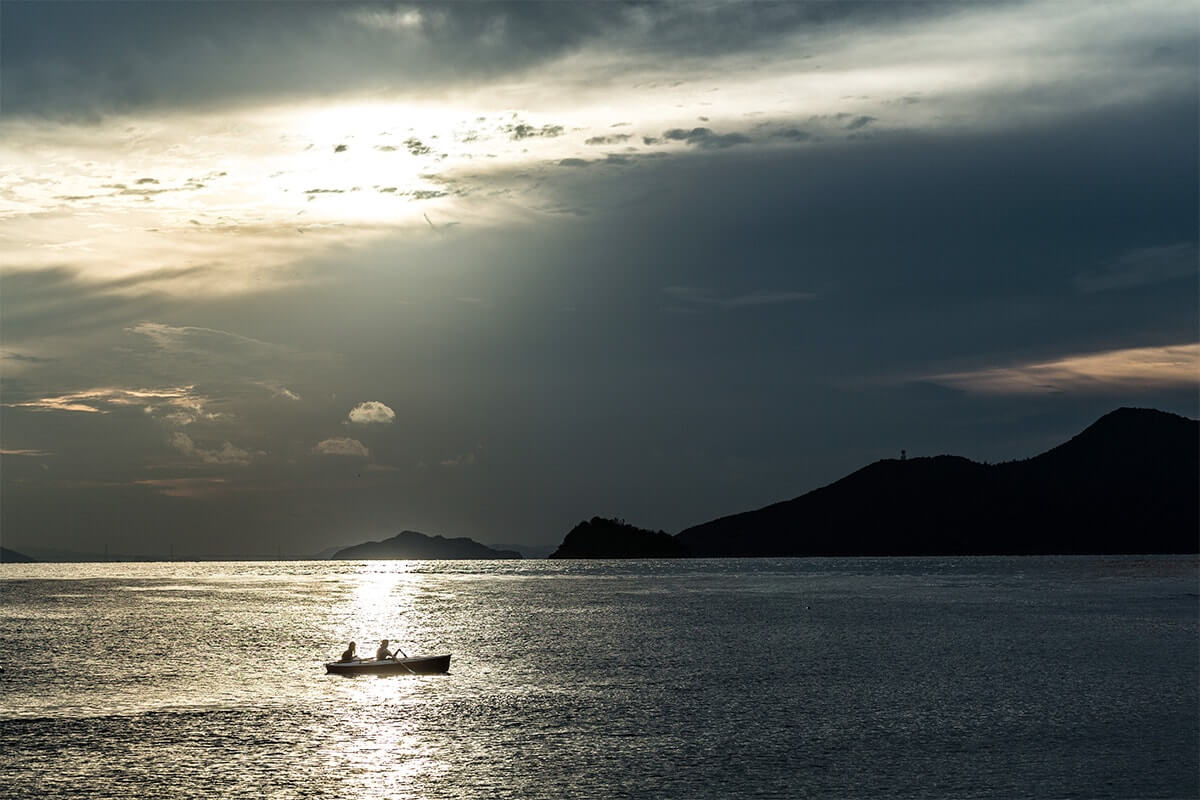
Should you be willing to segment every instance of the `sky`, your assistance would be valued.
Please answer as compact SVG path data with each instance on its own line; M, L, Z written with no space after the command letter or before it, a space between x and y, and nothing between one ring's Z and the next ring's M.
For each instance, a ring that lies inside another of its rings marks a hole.
M1130 405L1200 416L1198 230L1200 11L1174 0L1008 2L354 3L5 3L0 4L0 445L0 540L6 547L158 555L302 555L410 530L487 542L554 546L579 521L600 514L668 532L803 494L878 459L950 453L992 462L1032 456L1070 438L1107 411Z

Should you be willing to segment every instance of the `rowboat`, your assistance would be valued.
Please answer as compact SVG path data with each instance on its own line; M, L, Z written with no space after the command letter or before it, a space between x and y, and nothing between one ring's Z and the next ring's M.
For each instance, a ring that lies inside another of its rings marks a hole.
M367 674L440 674L449 672L450 654L443 655L403 657L394 659L390 658L381 660L371 659L357 660L346 662L338 661L325 663L327 673L348 675Z

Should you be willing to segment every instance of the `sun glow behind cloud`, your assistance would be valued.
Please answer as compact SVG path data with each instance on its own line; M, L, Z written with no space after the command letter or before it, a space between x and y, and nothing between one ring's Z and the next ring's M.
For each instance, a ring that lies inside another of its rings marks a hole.
M816 142L898 131L1025 124L1031 119L1136 96L1163 71L1152 64L1111 63L1116 44L1162 31L1179 15L1173 3L1141 3L1134 28L1112 24L1129 14L1093 4L1048 5L1031 11L969 8L933 23L922 21L874 35L798 33L777 43L766 60L741 54L663 58L637 41L637 25L622 47L581 47L534 71L514 72L483 87L394 92L349 88L345 96L227 108L126 114L73 125L27 118L0 120L0 157L8 168L0 180L0 256L6 272L68 265L92 282L127 281L110 291L135 291L144 286L175 293L223 294L261 291L310 278L294 265L338 246L362 246L387 234L430 235L426 219L501 226L523 213L554 213L553 183L564 167L602 163L632 169L640 157L680 154L698 147L806 147ZM352 11L351 23L420 38L429 14L419 8L392 12ZM1056 47L1066 30L1085 33L1072 48ZM1073 92L1054 90L1065 74L1073 75ZM674 130L705 135L664 135Z

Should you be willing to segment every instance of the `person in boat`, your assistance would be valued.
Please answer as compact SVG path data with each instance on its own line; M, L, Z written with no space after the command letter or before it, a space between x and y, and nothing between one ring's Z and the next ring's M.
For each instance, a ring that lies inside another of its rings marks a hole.
M342 662L347 662L359 660L359 658L356 653L356 643L351 640L347 649L343 653L340 660Z
M394 659L395 657L393 653L388 650L389 640L384 639L381 643L380 647L378 648L375 656L376 660Z

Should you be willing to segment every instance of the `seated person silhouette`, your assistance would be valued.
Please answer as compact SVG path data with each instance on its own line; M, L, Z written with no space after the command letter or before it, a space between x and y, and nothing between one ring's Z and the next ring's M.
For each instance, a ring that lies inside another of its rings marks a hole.
M395 657L388 649L389 641L390 640L384 639L381 643L380 647L378 648L375 656L376 660L383 660Z
M347 649L343 653L340 660L342 662L347 662L359 660L359 659L356 653L356 646L355 642L351 641Z

